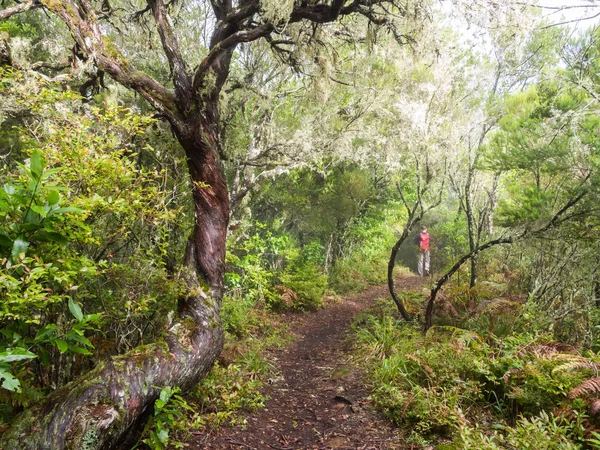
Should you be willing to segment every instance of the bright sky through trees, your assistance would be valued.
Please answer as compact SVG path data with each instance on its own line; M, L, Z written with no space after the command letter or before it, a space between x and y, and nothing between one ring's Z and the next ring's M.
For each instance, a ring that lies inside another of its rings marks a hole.
M600 2L593 0L539 0L538 5L543 8L543 17L552 24L560 24L564 23L569 25L576 29L582 30L597 26L600 21Z

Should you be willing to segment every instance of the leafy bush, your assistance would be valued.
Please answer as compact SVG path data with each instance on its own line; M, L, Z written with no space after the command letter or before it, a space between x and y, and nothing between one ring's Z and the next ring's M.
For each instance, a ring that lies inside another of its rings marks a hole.
M0 92L7 105L28 110L24 120L0 116L0 141L9 140L18 151L5 160L7 170L0 175L0 295L0 351L2 355L0 401L10 406L2 409L2 420L89 369L93 364L93 356L113 354L145 340L153 340L162 330L166 309L173 309L179 293L176 267L172 262L172 250L183 244L170 236L179 234L170 232L176 220L184 226L187 217L179 206L179 198L167 199L166 195L179 180L166 174L172 158L161 159L159 168L155 155L150 166L145 165L144 153L154 152L146 140L148 127L155 123L151 117L116 106L93 107L82 102L78 94L29 76L27 72L1 67L0 72Z
M296 294L297 298L292 302L291 307L298 309L315 309L321 307L323 297L328 285L327 278L318 267L313 264L307 262L299 266L295 266L284 273L281 277L281 281L283 285L289 288Z
M185 448L184 442L189 436L189 415L195 416L194 410L180 394L180 388L165 387L161 389L159 397L154 404L154 409L153 414L146 424L140 440L134 449L144 443L152 450L165 450L168 448Z
M580 444L573 442L573 435L579 431L577 423L566 423L543 411L538 417L527 418L521 417L513 427L500 427L503 432L495 431L484 433L479 426L472 427L465 425L461 427L454 445L441 447L448 450L453 449L457 450L468 449L495 450L510 448L522 450L578 450L583 448Z

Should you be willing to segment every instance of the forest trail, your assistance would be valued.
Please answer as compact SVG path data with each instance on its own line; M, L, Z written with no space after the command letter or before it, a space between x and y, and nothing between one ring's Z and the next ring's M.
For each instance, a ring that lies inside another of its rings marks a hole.
M212 433L197 433L190 439L188 448L197 449L299 450L354 449L370 450L389 449L411 449L422 448L405 443L401 434L370 407L369 393L360 370L352 363L350 355L351 345L346 338L352 319L360 312L374 305L376 298L390 297L386 286L371 286L359 295L348 297L337 303L317 311L301 315L294 315L290 324L290 331L295 337L294 342L284 348L271 352L270 359L276 369L270 384L265 386L265 393L269 398L262 410L245 414L247 428L225 426ZM397 290L420 289L425 283L426 279L415 276L403 276L397 279Z

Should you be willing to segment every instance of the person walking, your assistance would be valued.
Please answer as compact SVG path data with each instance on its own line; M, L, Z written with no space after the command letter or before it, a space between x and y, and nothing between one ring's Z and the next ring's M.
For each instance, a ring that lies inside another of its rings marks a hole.
M428 276L430 267L430 236L427 230L426 226L422 226L421 231L416 237L414 242L419 248L418 272L420 276Z

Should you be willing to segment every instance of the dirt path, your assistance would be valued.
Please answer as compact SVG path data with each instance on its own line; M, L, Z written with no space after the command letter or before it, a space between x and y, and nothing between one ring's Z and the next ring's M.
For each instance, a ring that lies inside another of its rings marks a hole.
M224 427L213 433L198 433L189 442L190 449L251 449L255 450L354 449L370 450L381 449L404 449L417 448L405 443L397 431L370 407L369 394L360 371L353 364L349 356L350 345L345 337L352 319L361 311L373 305L376 298L389 296L386 286L374 286L357 296L346 298L341 302L315 312L295 317L289 329L297 338L289 347L273 352L271 360L279 372L271 384L265 387L265 394L270 398L263 409L246 415L248 427ZM398 279L397 289L419 289L423 284L423 278L408 276Z

